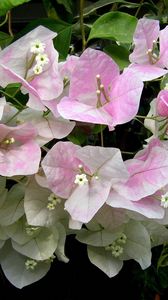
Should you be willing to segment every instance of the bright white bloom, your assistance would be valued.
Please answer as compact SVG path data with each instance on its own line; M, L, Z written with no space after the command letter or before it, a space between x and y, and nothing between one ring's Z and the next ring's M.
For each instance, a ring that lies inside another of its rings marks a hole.
M168 192L165 193L165 194L161 196L161 206L165 208L168 208Z
M37 75L41 74L43 70L42 65L36 64L33 69L34 74Z
M37 265L37 261L36 261L33 259L27 259L25 263L25 266L27 270L34 270L34 269Z
M49 59L46 53L41 53L43 54L39 53L36 57L35 59L37 63L37 65L39 65L43 66L49 63Z
M75 179L74 183L79 185L82 186L86 183L88 182L88 180L86 174L77 174L75 178Z
M45 48L45 44L43 43L39 40L36 40L32 42L31 45L30 52L36 54L43 53Z

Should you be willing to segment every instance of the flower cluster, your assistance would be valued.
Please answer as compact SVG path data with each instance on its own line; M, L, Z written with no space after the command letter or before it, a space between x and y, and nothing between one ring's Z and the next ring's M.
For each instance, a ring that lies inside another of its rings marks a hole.
M1 89L0 110L0 244L1 266L6 276L16 287L20 288L42 278L48 271L55 257L68 263L64 248L67 234L75 233L78 241L87 244L89 260L111 278L121 270L124 260L133 259L144 269L151 265L151 248L168 242L168 159L168 83L165 78L168 71L168 26L159 32L159 21L145 18L139 20L133 39L134 48L130 56L130 65L121 72L115 61L102 51L88 48L80 56L69 56L65 62L58 63L58 54L53 45L54 33L41 25L0 52L0 83ZM164 85L155 99L150 102L151 107L143 124L151 133L149 138L143 142L144 147L125 161L118 147L103 147L103 131L104 127L113 136L117 127L138 118L137 114L145 81L149 81L164 76ZM102 143L95 145L88 140L82 146L73 139L73 132L82 125L92 131L99 125ZM9 97L6 91L7 86L12 83L18 84L15 94ZM26 105L20 102L18 107L17 93L28 94L28 100Z

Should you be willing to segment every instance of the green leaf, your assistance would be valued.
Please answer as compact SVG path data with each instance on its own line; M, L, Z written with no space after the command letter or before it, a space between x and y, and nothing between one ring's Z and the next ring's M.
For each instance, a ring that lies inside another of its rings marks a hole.
M101 125L97 124L93 127L92 132L93 134L97 134L104 130L107 126L105 125Z
M9 45L12 41L13 39L14 38L10 36L10 35L0 31L0 46L2 49Z
M33 21L26 26L24 30L21 31L17 37L18 38L22 36L30 31L40 25L42 25L57 33L57 35L55 39L54 40L54 45L58 52L59 52L61 61L62 60L65 60L68 54L69 50L70 43L71 39L72 29L72 24L67 23L63 21L54 19L46 18L41 18L43 19L38 19Z
M59 4L63 5L68 13L72 14L72 1L70 0L56 0L58 4Z
M67 138L68 138L68 140L75 144L80 145L84 144L86 142L87 138L87 133L83 132L85 131L80 128L76 127L73 132L74 133L69 134Z
M86 16L92 13L98 9L110 4L118 3L122 3L130 5L134 8L139 7L139 4L129 2L122 0L100 0L86 7L83 12L84 16Z
M137 21L135 17L123 12L110 12L103 15L99 18L96 21L93 25L89 36L88 41L94 38L99 38L110 39L118 41L121 43L131 43L132 41L134 32L136 27Z
M15 251L11 246L10 243L6 243L8 244L1 250L1 265L4 273L8 280L16 287L21 289L21 288L39 280L48 272L50 268L50 264L45 262L38 262L36 267L32 270L27 270L25 266L25 263L27 259L28 258L24 256Z
M160 89L165 89L166 86L168 86L168 74L164 75L160 83Z
M7 197L3 205L0 209L0 224L4 226L6 226L12 224L18 220L24 213L24 205L23 201L24 195L24 189L23 185L17 184L13 186L8 193Z
M12 9L12 8L22 4L25 3L32 1L30 0L1 0L0 3L0 16L2 16L6 14L7 12L8 11Z
M120 69L121 70L122 70L130 64L129 59L129 51L125 48L121 46L114 44L112 45L106 46L104 49L105 52L113 58L113 59L118 65Z

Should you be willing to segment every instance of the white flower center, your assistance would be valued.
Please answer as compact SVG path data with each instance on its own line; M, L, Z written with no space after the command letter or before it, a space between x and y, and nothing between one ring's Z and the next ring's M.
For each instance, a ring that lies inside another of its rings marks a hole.
M161 196L161 206L165 208L168 208L168 192L166 193L165 194Z
M37 265L37 261L33 259L27 259L25 263L25 266L27 270L34 270Z
M83 173L82 174L78 174L76 175L74 183L79 185L82 186L88 182L87 175Z
M36 40L32 42L31 45L30 52L36 54L43 53L46 45L39 40Z
M37 63L37 65L39 65L43 66L49 63L49 59L46 53L41 54L40 52L36 57L35 59Z
M54 210L56 206L56 205L61 203L61 199L58 197L53 193L51 193L48 198L48 202L50 203L47 204L47 208L50 210Z
M127 237L124 233L121 233L120 237L115 241L119 244L125 244L126 243Z
M29 236L31 236L38 230L39 230L40 227L32 226L27 225L25 228L26 232Z
M33 69L34 74L37 75L41 74L43 70L42 66L38 64L36 64Z
M122 254L124 249L121 245L122 243L122 245L126 244L127 237L124 233L120 233L122 234L111 244L105 247L106 252L107 251L111 251L111 254L115 257L117 258L118 257Z

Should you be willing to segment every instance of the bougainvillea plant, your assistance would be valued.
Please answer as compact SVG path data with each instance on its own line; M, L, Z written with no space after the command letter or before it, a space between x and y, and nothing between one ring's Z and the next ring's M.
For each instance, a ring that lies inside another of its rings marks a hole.
M0 50L0 233L0 260L3 272L12 284L21 288L38 280L46 274L55 258L68 263L65 248L67 234L74 234L79 242L86 244L90 262L99 268L110 277L117 275L123 266L124 261L134 259L144 270L151 265L152 247L163 245L163 255L159 258L160 265L166 264L168 236L168 81L168 25L159 30L159 21L147 15L138 19L123 12L108 12L96 20L91 29L87 43L84 36L83 12L81 9L81 22L83 42L83 51L72 50L65 58L60 60L59 53L52 42L58 33L42 25L37 26L21 37ZM110 46L98 47L88 41L101 37L100 25L105 19L111 20L108 38L113 41ZM134 126L135 122L139 125L140 144L132 150L126 137L126 129L135 139ZM130 54L127 63L113 57L115 47ZM121 30L125 27L119 26L119 34L113 30L114 22L128 26L132 25L128 34ZM152 91L152 98L142 96L147 90ZM120 141L124 137L125 146L120 142L115 142L119 132ZM153 92L152 88L157 82L157 87Z

